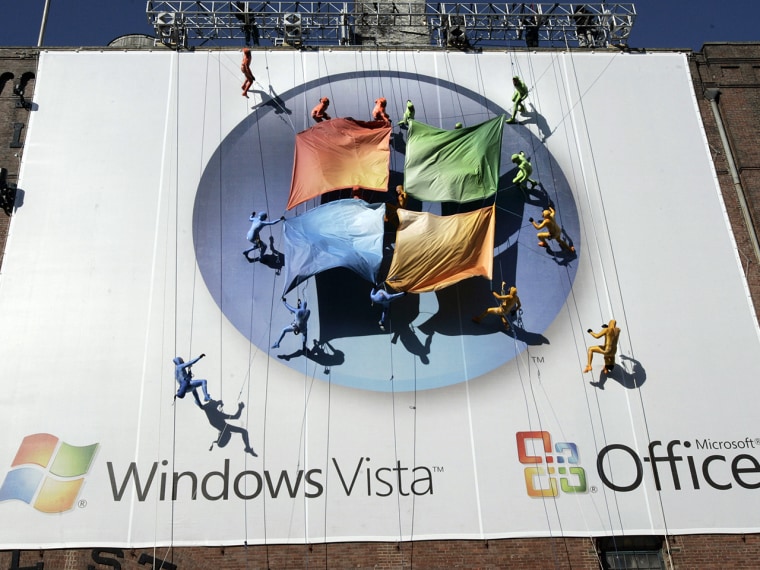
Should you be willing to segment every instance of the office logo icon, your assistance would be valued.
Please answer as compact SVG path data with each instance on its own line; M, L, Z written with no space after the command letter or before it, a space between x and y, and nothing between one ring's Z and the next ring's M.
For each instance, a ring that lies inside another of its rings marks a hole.
M569 442L560 442L552 446L551 433L544 431L529 431L516 433L519 460L521 464L528 465L524 471L525 482L528 495L532 497L554 497L559 495L560 490L565 493L583 493L587 491L587 487L585 470L578 466L579 458L577 444Z
M26 436L23 440L0 488L0 501L13 500L20 500L32 506L39 511L49 513L62 513L72 508L84 482L84 477L88 472L99 444L95 444L79 447L71 445L50 434L40 433Z

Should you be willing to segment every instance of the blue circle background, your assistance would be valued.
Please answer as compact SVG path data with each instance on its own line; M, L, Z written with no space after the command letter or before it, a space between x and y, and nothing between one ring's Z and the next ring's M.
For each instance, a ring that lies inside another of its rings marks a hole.
M302 354L300 337L286 336L279 351L268 348L292 318L279 301L285 284L273 267L270 249L264 263L248 263L241 252L251 246L245 238L251 211L267 211L271 219L299 214L319 204L315 200L286 213L295 141L294 116L300 124L322 95L330 96L332 115L368 120L376 97L387 96L393 122L401 119L407 97L415 102L417 120L450 129L459 121L469 127L507 112L480 94L438 78L403 72L366 71L334 75L296 87L282 94L256 93L264 101L223 140L204 169L196 196L193 217L193 237L197 261L208 290L226 317L251 342L294 369L348 387L385 392L434 389L473 379L509 362L528 346L549 342L542 334L558 315L572 287L577 268L577 257L540 248L528 217L540 218L549 198L555 204L560 222L580 253L578 212L566 179L545 146L524 125L505 125L497 206L493 284L482 278L471 278L438 292L406 296L392 304L388 332L378 329L379 310L368 301L371 284L345 269L328 270L299 287L296 293L310 304L309 355ZM496 303L490 291L498 289L502 280L517 286L523 307L522 324L505 333L498 318L489 316L478 326L470 319ZM510 184L515 172L510 156L522 150L532 159L534 179L539 180L544 191L524 192ZM391 136L391 189L402 182L406 132L396 125ZM448 204L412 203L410 207L444 215L479 208L484 204ZM265 229L261 238L283 252L282 223ZM394 201L396 192L363 194L368 202ZM542 126L543 120L535 111L522 118ZM349 191L332 193L323 199L349 198ZM296 292L290 292L288 301L295 305Z

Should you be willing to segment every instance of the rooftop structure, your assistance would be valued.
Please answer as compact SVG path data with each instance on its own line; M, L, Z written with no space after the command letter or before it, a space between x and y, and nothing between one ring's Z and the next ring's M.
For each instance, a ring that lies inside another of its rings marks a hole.
M501 3L479 2L468 3L378 2L242 2L177 0L172 1L148 1L146 13L161 43L178 49L233 40L243 40L249 45L290 45L294 47L314 46L379 44L378 38L394 37L392 44L407 46L467 47L525 45L529 47L560 44L575 47L625 46L637 15L633 3ZM401 35L391 33L395 28Z

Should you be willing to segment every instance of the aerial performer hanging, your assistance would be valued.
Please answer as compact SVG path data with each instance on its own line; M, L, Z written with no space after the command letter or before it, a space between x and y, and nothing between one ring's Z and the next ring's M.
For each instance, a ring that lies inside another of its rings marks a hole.
M518 110L522 113L527 112L523 103L527 97L528 93L528 88L525 83L521 80L519 76L514 76L512 81L515 89L512 98L513 105L512 116L504 122L511 124L516 123L516 117Z
M312 119L316 122L321 122L324 120L330 120L331 116L327 112L327 108L329 107L330 101L328 97L322 97L317 105L312 109L311 114Z
M391 126L391 121L386 111L387 101L383 96L375 100L375 106L372 113L372 117L374 121L383 121L387 126Z
M614 369L619 336L621 331L616 325L616 321L613 319L607 324L603 324L601 329L597 334L591 329L586 330L590 335L596 339L604 337L604 345L591 346L588 350L588 354L587 365L583 372L586 373L592 371L592 358L595 353L603 354L604 360L604 366L603 371L606 375Z
M374 284L370 294L370 298L373 303L380 305L382 309L380 321L378 323L381 330L385 330L387 315L389 308L391 302L406 295L406 292L388 293L384 288L382 284Z
M192 391L196 404L200 407L202 407L197 390L200 386L204 395L204 401L208 402L211 398L207 390L207 380L197 380L193 379L192 366L206 355L202 354L189 362L185 363L182 357L176 357L172 360L175 366L175 379L179 386L176 397L182 399L188 391Z
M399 208L406 208L408 197L403 185L397 185L396 187L397 199L397 203Z
M254 245L242 253L249 262L257 261L265 253L267 245L260 239L260 233L263 227L273 225L285 220L283 215L279 219L272 221L267 221L267 212L261 212L257 215L254 210L249 218L251 225L247 234L247 240ZM260 257L251 259L248 254L256 249L260 249Z
M242 86L242 95L248 99L248 91L255 80L250 67L252 59L251 50L247 47L242 48L243 56L240 69L244 76L245 80Z
M538 182L530 178L533 169L531 164L522 150L520 153L512 154L511 161L518 166L518 172L512 182L514 184L521 188L524 188L526 182L530 183L532 190L538 183Z
M516 315L517 311L521 310L521 303L517 293L517 288L513 286L507 291L505 282L501 283L501 293L492 292L493 296L500 301L499 307L492 307L488 308L477 317L473 317L472 321L479 325L483 318L490 314L499 316L506 330L510 330L510 325L507 317Z
M415 108L411 100L407 100L406 104L406 108L402 119L399 123L398 122L399 126L408 127L411 121L413 121L415 117Z
M399 221L397 212L398 208L406 208L408 197L403 185L396 185L397 200L397 204L389 203L386 204L386 214L384 220L390 223L397 228L400 222Z
M302 342L304 354L307 352L307 330L308 320L310 316L310 311L307 307L307 303L305 300L302 304L301 298L297 300L297 307L291 307L283 296L282 301L285 306L294 316L294 320L290 325L283 328L279 338L272 346L273 349L279 348L280 344L286 333L292 332L295 336L302 334Z
M538 245L541 247L548 247L547 240L552 239L556 241L562 249L571 252L575 252L574 246L567 244L561 237L562 230L555 220L555 210L551 205L542 212L543 219L540 223L536 223L532 217L529 220L536 230L546 230L538 232L537 237L539 240Z

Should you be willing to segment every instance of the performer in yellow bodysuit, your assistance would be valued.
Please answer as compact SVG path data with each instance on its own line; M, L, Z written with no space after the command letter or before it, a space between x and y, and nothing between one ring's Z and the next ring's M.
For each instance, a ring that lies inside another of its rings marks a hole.
M521 308L521 303L517 293L516 287L511 287L507 293L506 283L502 281L501 290L501 294L492 291L493 296L501 302L498 307L491 307L487 309L477 317L473 317L472 321L479 324L484 317L490 314L500 316L502 322L506 330L510 328L507 316L513 314Z
M533 218L528 218L536 230L547 230L536 234L539 241L538 245L542 247L547 247L546 239L553 239L564 249L571 252L575 252L575 248L564 241L561 237L561 229L554 219L555 215L555 209L550 206L542 212L543 219L540 223L536 223Z
M602 330L598 333L593 332L591 328L587 330L590 335L597 339L604 337L604 345L591 346L588 350L588 359L586 368L584 369L584 373L592 371L592 359L595 352L603 355L605 366L603 370L605 374L610 373L614 368L620 329L616 326L616 322L613 318L607 325L602 325Z

